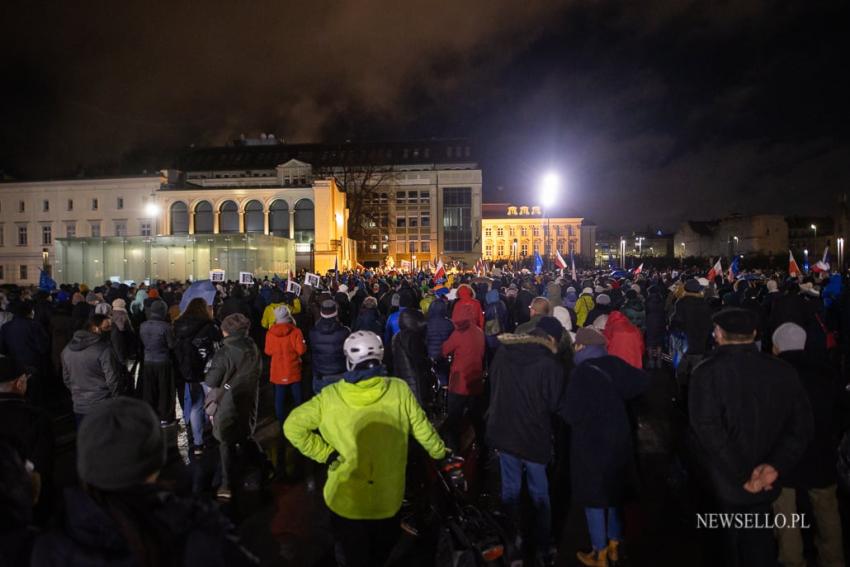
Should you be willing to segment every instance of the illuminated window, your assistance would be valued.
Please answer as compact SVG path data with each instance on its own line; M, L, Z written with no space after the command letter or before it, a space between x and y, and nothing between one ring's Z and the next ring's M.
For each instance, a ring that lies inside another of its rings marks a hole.
M429 253L430 251L430 241L421 241L420 246L420 251L424 253Z
M540 235L540 227L538 226L534 226L533 229L533 236L537 237L538 236Z
M499 237L503 237L504 235L504 231L503 227L497 227L497 236Z
M485 256L490 257L492 257L493 251L493 246L488 244L488 245L485 246Z
M528 244L527 242L523 242L521 245L521 252L522 256L527 256L528 254Z
M487 227L486 229L485 227L485 236L488 237L492 237L492 229L491 227Z
M497 248L497 257L501 257L500 258L504 256L504 244L499 244Z
M521 229L521 236L525 237L526 235L527 237L528 227L526 226L522 226Z

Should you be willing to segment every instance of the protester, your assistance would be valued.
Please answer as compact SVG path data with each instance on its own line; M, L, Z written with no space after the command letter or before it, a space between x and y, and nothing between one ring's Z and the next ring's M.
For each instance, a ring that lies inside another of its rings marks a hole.
M309 337L313 375L313 390L316 394L325 386L341 378L342 373L345 372L345 356L342 350L343 344L350 333L349 329L341 324L337 317L337 304L331 299L326 299L321 302L320 311L320 318L310 331Z
M378 303L376 299L370 296L363 299L352 330L355 331L369 331L381 335L385 324L378 309Z
M685 282L681 296L675 303L673 314L670 321L670 329L683 333L686 341L686 350L676 370L676 378L679 389L679 399L682 404L687 404L688 398L689 377L694 368L701 362L708 350L712 329L712 310L704 298L702 285L695 279L690 279Z
M176 385L171 357L176 343L174 332L171 326L166 320L167 304L159 298L150 304L146 321L141 324L139 334L144 350L144 361L142 377L142 398L150 404L160 417L161 424L165 426L175 422Z
M575 310L577 321L577 326L580 328L588 324L587 319L589 314L596 306L593 296L593 288L585 287L578 298L575 305Z
M515 328L515 334L527 334L537 327L537 324L541 318L551 316L552 306L548 299L541 297L535 297L532 301L529 308L530 315L530 319Z
M428 378L430 364L428 360L425 333L425 319L421 312L415 309L405 309L399 316L400 331L392 338L393 374L406 382L417 400L424 407L428 395L427 390L430 385Z
M621 311L613 311L608 316L603 334L607 340L608 354L619 358L636 368L643 369L644 340L641 332Z
M327 387L310 400L292 411L284 425L285 435L299 451L315 461L329 465L327 482L324 489L324 499L331 513L331 522L338 564L352 567L382 565L395 543L399 524L396 516L401 506L404 490L408 438L411 433L434 460L446 457L446 448L408 387L402 380L386 377L386 370L381 364L384 354L382 340L374 333L360 331L349 335L344 344L347 369L343 380Z
M135 358L136 354L136 336L133 327L126 310L126 300L119 298L113 299L111 315L110 317L112 322L110 336L111 342L119 361L126 366L131 358Z
M575 364L565 396L565 417L571 428L570 443L572 490L576 503L584 507L592 548L590 552L576 554L583 565L603 566L619 560L619 546L624 534L621 507L627 490L634 485L636 474L632 441L632 430L625 403L646 391L648 383L646 375L618 357L610 355L606 350L606 338L593 329L585 328L577 332Z
M38 533L34 521L34 505L39 501L41 482L38 473L32 470L32 465L20 451L19 446L7 439L0 437L0 511L0 565L11 567L29 565L33 544Z
M484 327L484 319L483 310L481 304L475 299L476 295L472 287L466 284L461 284L457 289L457 299L453 308L453 309L461 305L468 305L473 308L475 315L474 323L478 328L483 329Z
M288 307L281 305L274 310L276 324L271 327L266 335L264 353L271 357L271 364L269 378L274 387L275 415L282 426L288 414L286 407L286 398L290 397L295 408L302 402L301 379L301 358L307 351L306 343L301 331L295 324Z
M754 343L757 327L757 314L747 309L728 308L713 316L714 334L718 347L713 354L694 369L690 385L689 402L693 448L700 472L704 472L708 490L715 495L721 511L731 513L771 514L771 504L779 495L778 479L790 475L804 454L812 436L812 413L806 394L793 367L759 352ZM743 529L732 526L725 541L725 565L771 565L777 560L772 532L767 529Z
M11 356L19 373L29 372L33 377L28 398L35 403L43 404L42 396L46 380L50 377L49 368L50 341L46 329L37 321L33 319L33 311L32 304L28 301L19 300L11 303L9 307L13 315L12 320L0 327L0 355Z

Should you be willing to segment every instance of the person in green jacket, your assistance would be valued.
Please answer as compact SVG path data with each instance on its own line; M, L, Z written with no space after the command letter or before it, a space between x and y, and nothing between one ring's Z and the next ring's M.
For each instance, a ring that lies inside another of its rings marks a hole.
M387 369L381 365L384 351L380 336L368 331L359 331L349 335L344 344L348 370L343 380L325 388L317 395L292 411L283 426L285 436L304 455L320 463L329 463L328 479L324 488L324 499L330 510L337 562L341 565L382 565L394 546L399 530L398 513L403 500L409 434L413 436L434 460L446 458L446 447L406 383L400 379L387 376Z

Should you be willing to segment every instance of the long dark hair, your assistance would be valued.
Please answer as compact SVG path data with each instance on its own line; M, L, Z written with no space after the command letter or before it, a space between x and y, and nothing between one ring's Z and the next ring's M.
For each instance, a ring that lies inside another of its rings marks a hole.
M179 320L184 318L189 319L212 320L208 310L206 301L200 297L196 297L189 302L185 311L180 315Z

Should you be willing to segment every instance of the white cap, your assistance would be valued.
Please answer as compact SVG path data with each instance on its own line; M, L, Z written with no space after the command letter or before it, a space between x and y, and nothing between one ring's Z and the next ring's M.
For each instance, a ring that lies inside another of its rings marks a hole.
M777 327L772 336L773 345L781 352L800 350L804 350L807 336L806 331L800 326L794 323L788 322Z

